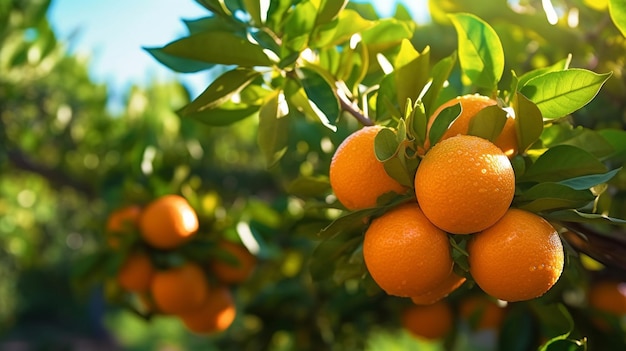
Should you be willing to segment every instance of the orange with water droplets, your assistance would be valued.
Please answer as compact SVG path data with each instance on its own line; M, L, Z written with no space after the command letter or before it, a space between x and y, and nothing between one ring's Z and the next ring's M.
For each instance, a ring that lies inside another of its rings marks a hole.
M461 113L451 124L441 138L440 141L458 135L464 135L468 134L471 122L480 111L489 106L497 105L497 101L486 96L478 94L466 94L468 95L459 96L447 101L437 108L429 119L427 126L427 136L434 122L445 108L453 106L457 104L461 104ZM515 117L508 115L504 126L498 137L494 140L494 144L504 152L507 157L512 158L518 153L517 142L517 136L515 126ZM427 150L430 148L430 144L428 136L423 149Z
M543 218L533 213L518 209L512 208L495 224L481 232L473 235L467 246L467 251L469 255L470 273L482 290L493 297L510 302L528 300L542 296L556 284L563 270L564 264L564 254L562 242L557 232L552 225Z
M363 243L363 252L365 264L374 281L389 295L408 297L415 296L426 293L435 288L449 276L453 265L448 238L445 232L434 226L424 215L416 203L407 203L394 208L373 220L366 232Z
M476 136L458 135L439 142L428 151L419 164L415 177L415 191L418 202L423 212L432 223L446 232L457 234L470 234L486 229L500 219L510 206L515 192L515 175L510 161L499 148L487 140Z
M387 174L382 163L376 157L374 149L374 141L377 134L383 127L379 126L367 126L351 134L339 145L332 158L329 173L330 183L334 193L340 203L350 210L356 210L376 206L378 197L386 193L394 192L400 194L405 193L408 189Z

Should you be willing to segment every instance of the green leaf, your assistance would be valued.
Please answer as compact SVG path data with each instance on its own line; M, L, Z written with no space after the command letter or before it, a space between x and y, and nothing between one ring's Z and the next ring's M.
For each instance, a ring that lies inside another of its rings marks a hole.
M336 126L330 122L324 113L309 99L304 90L299 83L291 79L289 84L286 85L290 87L285 89L285 93L288 101L293 107L299 111L301 111L304 116L318 120L326 127L336 132Z
M181 113L183 116L208 109L216 108L232 98L232 96L238 93L247 86L255 79L261 75L261 72L246 68L237 68L224 73L214 80L194 101L182 108Z
M214 64L235 65L246 67L259 66L271 66L272 62L263 51L263 48L231 32L202 32L175 41L163 47L160 51L168 55L190 60Z
M568 145L558 145L547 150L526 170L525 174L521 177L520 181L525 182L546 182L554 181L556 182L580 176L595 174L603 174L607 172L606 166L602 163L590 153L580 148Z
M413 28L406 22L391 18L377 20L374 25L361 33L363 42L368 45L393 45L399 43L405 39L410 39L413 35Z
M546 219L553 220L568 222L572 222L589 223L622 225L626 224L626 220L616 218L601 214L584 213L574 209L568 209L564 210L552 212L545 215Z
M551 211L561 209L581 208L593 201L595 197L588 189L582 190L576 190L566 185L560 183L544 182L536 185L525 191L514 199L517 207L533 212Z
M498 341L497 350L518 351L525 351L534 349L536 336L536 322L532 313L525 305L513 304L507 312L498 337Z
M542 133L544 125L541 113L538 107L519 92L517 92L513 99L512 106L514 110L516 119L515 123L519 153L522 154L538 140Z
M350 212L333 220L330 224L320 231L320 236L327 239L332 239L343 233L348 234L365 229L366 224L366 219L376 213L377 209L373 208L369 209L364 209Z
M385 162L393 157L397 154L399 145L396 134L394 131L388 128L382 128L377 134L374 141L374 146L376 158L381 162Z
M478 136L491 141L495 141L501 133L504 126L507 120L507 112L497 105L492 105L484 108L477 113L475 117L471 119L468 129L468 134L471 135Z
M267 16L267 20L266 24L274 33L278 33L282 32L285 18L287 13L292 5L292 0L271 0Z
M173 55L166 53L163 49L159 48L144 48L149 54L153 56L156 60L170 69L177 72L184 73L192 73L212 68L215 65L212 63L208 63L190 59L183 58Z
M306 48L311 34L315 26L317 9L311 1L304 1L297 4L289 14L285 20L284 27L283 45L287 48L297 52L300 52Z
M323 114L323 122L333 126L340 114L340 106L338 98L335 92L335 88L332 83L328 81L319 73L315 70L307 67L302 67L298 69L298 76L306 94L312 105L313 109L318 110L317 115Z
M610 144L613 150L609 155L606 155L606 158L618 162L622 162L626 161L626 131L622 130L614 129L603 129L603 130L596 131L604 138L606 142Z
M468 76L472 83L480 87L495 90L504 70L504 52L499 38L494 29L481 19L474 15L466 13L449 14L449 16L457 32L459 58L462 70Z
M533 310L538 316L538 319L542 330L542 334L548 337L552 337L551 341L543 345L540 351L544 351L549 349L548 346L551 342L561 341L566 341L574 327L574 322L572 316L563 304L540 304L536 303L531 305Z
M603 174L597 174L567 179L560 182L559 183L567 186L573 189L580 190L589 189L600 184L606 183L610 181L623 167L618 168Z
M419 146L422 146L426 139L427 121L428 119L425 111L425 107L423 102L418 100L414 105L410 113L407 117L408 134L414 138Z
M614 151L613 147L601 134L594 130L580 126L575 127L570 123L555 123L544 129L541 139L544 146L549 147L565 144L575 146L584 149L601 160L603 160L610 156Z
M196 0L199 4L203 6L207 9L216 14L223 16L231 17L232 15L231 11L228 8L223 0Z
M360 236L354 236L354 233L347 231L342 233L342 235L325 239L314 249L309 265L309 271L313 280L317 282L330 279L334 276L340 264L345 264L343 257L351 255L360 246L362 239Z
M249 14L251 18L253 24L257 26L261 26L265 22L261 19L267 14L261 14L261 1L257 0L243 0L243 4L246 10Z
M570 53L568 57L550 66L538 68L525 73L518 78L518 86L522 87L531 79L544 74L551 72L567 70L571 62L572 56Z
M434 65L431 71L431 85L422 100L426 109L425 111L427 116L431 116L437 107L435 104L439 96L440 91L442 90L445 83L448 79L457 61L457 52L455 51L449 56L443 58Z
M190 118L211 126L226 126L251 116L259 111L260 106L256 105L246 105L237 107L227 108L222 107L181 115L181 110L176 112L182 117Z
M447 107L442 110L434 121L430 129L429 133L429 137L430 145L434 146L448 129L451 124L459 117L462 111L462 107L460 102L448 107Z
M187 20L183 19L183 22L191 35L203 32L213 32L217 31L222 32L238 32L245 33L245 28L238 22L236 22L227 17L217 16L210 16L192 20Z
M331 189L328 177L324 176L300 176L290 183L287 188L287 193L298 197L305 198L318 197L329 192Z
M317 27L311 38L310 43L310 48L319 48L339 45L349 40L355 33L359 33L373 26L374 22L365 19L357 12L353 10L344 10L339 13L339 17L332 22Z
M405 5L401 3L397 3L395 9L393 16L394 18L405 21L410 21L414 20L409 10Z
M321 4L316 17L316 24L318 25L330 22L337 18L338 15L340 15L349 1L347 0L320 0Z
M623 36L626 36L626 2L619 0L609 0L609 12L612 20L616 27L619 29Z
M395 70L394 74L396 87L397 101L400 107L402 107L402 114L407 113L404 109L407 99L411 101L416 101L419 94L427 83L430 68L429 64L430 60L430 50L427 46L424 51L420 54L413 46L410 41L405 39L401 42L400 49L395 61Z
M276 164L284 154L287 149L290 121L288 117L284 115L281 109L282 102L280 97L284 98L283 92L277 92L259 109L258 144L261 151L265 158L266 166L269 168Z
M394 179L404 186L409 187L414 186L414 176L412 179L407 166L404 153L399 151L399 153L383 162L383 166L387 174ZM381 202L385 204L385 201Z
M578 110L583 107L595 97L603 85L612 73L599 74L583 69L568 69L570 70L549 72L531 79L521 88L521 93L536 104L545 119L552 119L566 116Z

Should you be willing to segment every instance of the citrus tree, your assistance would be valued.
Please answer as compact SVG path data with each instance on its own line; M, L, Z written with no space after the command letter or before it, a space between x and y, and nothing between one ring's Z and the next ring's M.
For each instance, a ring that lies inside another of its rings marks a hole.
M109 327L119 339L140 349L154 349L166 342L210 350L429 349L583 350L625 347L624 259L625 175L622 167L626 153L624 125L624 6L618 1L520 2L492 1L429 1L429 22L417 23L402 5L389 17L381 17L370 4L343 1L289 0L271 1L197 0L208 11L205 17L184 21L189 33L161 47L145 48L154 58L177 73L207 71L214 79L198 97L192 97L178 84L155 83L147 88L132 87L124 110L118 116L106 110L106 89L89 81L85 63L65 53L44 20L48 1L0 5L3 24L0 87L2 192L9 201L0 202L2 243L9 249L2 272L17 281L23 270L56 265L72 274L72 293L81 298L102 290L111 311L129 311L148 333L138 342L138 324L117 326L123 319L112 312ZM5 325L25 323L29 310L11 313L9 300L0 310ZM19 286L0 288L19 302Z
M209 11L208 17L185 21L190 33L162 47L146 49L159 61L176 72L214 71L217 75L203 93L177 111L179 117L214 126L234 126L244 120L254 119L260 155L288 198L299 206L293 211L292 235L305 235L318 241L309 260L309 271L315 285L333 284L337 292L353 289L380 305L383 298L396 311L440 301L456 305L468 295L481 294L508 306L498 339L502 348L585 349L588 345L602 345L607 339L590 336L594 333L611 333L610 342L624 342L622 328L598 328L578 321L578 316L604 314L585 297L598 280L620 278L624 265L619 257L623 251L621 196L625 144L621 117L624 80L616 63L622 58L624 8L617 0L593 4L581 1L555 4L488 2L430 1L431 22L421 25L414 22L404 7L398 6L393 17L381 19L369 5L340 1L197 1ZM431 337L448 336L449 346L459 341L458 333L430 333ZM293 156L306 152L306 162Z

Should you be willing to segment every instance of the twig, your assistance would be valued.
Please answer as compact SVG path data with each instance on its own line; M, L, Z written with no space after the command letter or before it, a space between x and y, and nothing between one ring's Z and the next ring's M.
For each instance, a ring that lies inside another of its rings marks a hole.
M372 126L374 125L373 121L363 114L348 98L342 90L339 87L336 91L336 94L340 102L341 108L344 111L348 113L357 119L362 125L367 126Z

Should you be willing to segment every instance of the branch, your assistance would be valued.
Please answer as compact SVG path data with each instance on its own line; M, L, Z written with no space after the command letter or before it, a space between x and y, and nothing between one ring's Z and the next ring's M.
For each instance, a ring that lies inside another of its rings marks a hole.
M626 271L626 240L621 240L616 237L610 237L599 232L580 223L567 222L563 225L570 230L565 232L561 235L573 248L606 265L622 270Z
M347 112L358 120L362 125L367 126L373 126L374 122L362 113L358 107L350 101L342 89L338 88L336 91L336 95L340 101L341 109L346 112Z
M26 155L21 150L11 150L7 152L7 157L13 165L22 170L37 174L47 179L51 183L58 186L66 186L74 189L86 195L87 197L91 198L95 197L95 189L90 184L74 179L69 175L57 169L41 164L35 162Z

